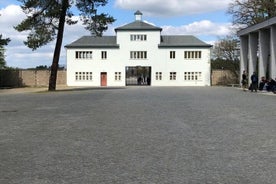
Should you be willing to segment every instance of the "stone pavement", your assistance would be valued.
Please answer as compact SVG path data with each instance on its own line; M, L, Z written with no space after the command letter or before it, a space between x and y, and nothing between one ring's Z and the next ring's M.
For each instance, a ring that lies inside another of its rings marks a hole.
M95 184L178 184L182 183L193 184L244 184L273 184L276 180L276 115L275 96L252 93L246 93L236 88L210 87L129 87L125 88L89 88L60 90L56 92L0 93L0 183L7 184Z

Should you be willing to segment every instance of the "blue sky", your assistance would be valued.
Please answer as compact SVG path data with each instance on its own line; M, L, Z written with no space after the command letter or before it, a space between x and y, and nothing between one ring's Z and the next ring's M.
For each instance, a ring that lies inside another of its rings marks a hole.
M134 12L139 9L143 14L143 21L153 24L163 29L162 34L167 35L193 35L208 43L212 44L221 37L231 34L231 18L226 12L228 5L232 0L212 0L208 1L204 0L172 0L168 1L160 0L110 0L106 7L99 8L99 12L104 12L113 16L116 20L116 22L109 26L109 30L103 35L115 35L114 28L115 28L134 21ZM25 15L24 14L19 7L20 3L16 0L0 0L0 33L4 37L8 37L12 40L6 48L6 61L8 66L22 68L29 68L44 65L51 66L52 58L55 42L52 42L34 51L26 47L23 43L27 36L27 33L20 33L15 31L13 27L22 21ZM66 26L64 35L63 46L72 42L84 35L89 35L89 32L83 29L80 21L77 25L71 26ZM66 55L64 47L61 52L60 63L62 65L66 65ZM76 13L76 19L78 18Z

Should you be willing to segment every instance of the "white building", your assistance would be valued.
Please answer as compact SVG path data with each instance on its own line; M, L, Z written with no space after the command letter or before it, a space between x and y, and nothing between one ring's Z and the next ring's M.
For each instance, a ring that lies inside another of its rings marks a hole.
M210 86L210 49L211 45L205 43L193 36L187 35L161 35L162 28L151 25L142 21L142 13L138 10L135 14L135 21L121 27L115 28L116 36L105 36L101 37L89 36L84 36L72 43L65 46L67 50L67 86L118 86L135 85L168 86Z

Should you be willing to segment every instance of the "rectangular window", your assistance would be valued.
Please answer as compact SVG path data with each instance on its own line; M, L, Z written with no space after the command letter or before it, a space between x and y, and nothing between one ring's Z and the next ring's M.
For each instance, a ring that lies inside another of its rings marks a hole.
M147 35L141 34L134 34L136 35L132 34L130 36L130 40L133 41L146 41L147 39Z
M92 79L92 72L75 72L75 80L78 81L92 81L93 77Z
M115 72L115 81L121 81L121 72Z
M202 72L184 72L184 80L187 81L201 81L202 79Z
M75 54L75 58L78 59L92 59L92 51L76 51Z
M170 72L170 80L176 80L176 72Z
M170 59L175 59L175 51L170 51Z
M184 51L184 58L187 59L201 59L201 51Z
M147 59L147 51L130 51L130 59Z
M162 80L162 72L156 72L155 75L156 73L155 77L156 75L156 80Z
M102 51L101 54L101 58L103 59L107 59L107 51Z

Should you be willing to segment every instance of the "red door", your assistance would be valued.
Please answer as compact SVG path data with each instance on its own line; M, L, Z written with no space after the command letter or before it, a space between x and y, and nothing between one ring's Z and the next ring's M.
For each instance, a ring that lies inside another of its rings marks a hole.
M101 86L107 86L107 73L105 72L101 72Z

